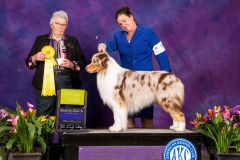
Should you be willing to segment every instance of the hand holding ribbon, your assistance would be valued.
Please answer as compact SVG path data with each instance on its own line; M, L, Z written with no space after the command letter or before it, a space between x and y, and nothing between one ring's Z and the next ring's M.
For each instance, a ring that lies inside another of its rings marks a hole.
M44 67L43 85L42 86L42 96L51 96L56 95L55 86L54 74L53 67L54 65L58 65L57 64L54 58L55 52L54 48L50 46L45 46L41 49L41 53L42 52L46 55Z

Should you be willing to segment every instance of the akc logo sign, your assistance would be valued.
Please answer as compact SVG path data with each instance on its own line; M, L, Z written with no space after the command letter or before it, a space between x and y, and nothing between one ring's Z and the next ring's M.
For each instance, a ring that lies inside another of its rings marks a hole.
M197 160L197 154L195 146L189 141L185 139L181 138L177 138L172 140L166 145L166 147L164 153L164 160Z

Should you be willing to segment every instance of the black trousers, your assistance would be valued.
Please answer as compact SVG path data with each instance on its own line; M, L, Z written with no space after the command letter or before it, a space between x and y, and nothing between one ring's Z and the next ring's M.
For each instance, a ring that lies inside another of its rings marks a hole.
M41 116L42 115L55 115L57 101L57 97L55 96L42 96L41 94L41 90L34 89L35 98L36 106L36 113L37 117ZM70 75L55 75L55 87L56 91L60 89L67 89L72 88L71 78Z

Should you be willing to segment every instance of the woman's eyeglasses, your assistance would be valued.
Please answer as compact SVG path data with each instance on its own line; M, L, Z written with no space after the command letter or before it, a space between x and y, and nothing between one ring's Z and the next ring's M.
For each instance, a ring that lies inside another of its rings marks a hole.
M58 26L65 27L67 27L67 24L62 24L57 22L53 22Z

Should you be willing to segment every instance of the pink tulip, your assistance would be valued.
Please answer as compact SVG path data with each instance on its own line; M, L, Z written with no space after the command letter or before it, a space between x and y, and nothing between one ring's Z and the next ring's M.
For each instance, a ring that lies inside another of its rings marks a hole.
M233 127L234 129L237 128L238 124L239 123L234 123Z
M17 116L14 117L12 123L14 126L17 126L17 122L19 118L18 114Z
M224 120L226 120L230 118L230 109L231 111L230 107L226 106L224 106L225 109L226 110L222 112L222 116Z
M17 116L13 116L12 118L7 120L7 121L11 122L12 126L13 125L12 129L11 129L13 133L16 133L17 132L16 128L17 126L17 122L19 118L18 114Z
M12 118L7 120L7 121L11 122L13 126L17 126L17 122L19 118L18 114L17 116L13 116Z
M28 102L27 101L27 105L30 113L34 112L36 110L34 105Z

